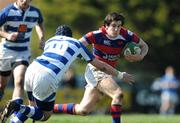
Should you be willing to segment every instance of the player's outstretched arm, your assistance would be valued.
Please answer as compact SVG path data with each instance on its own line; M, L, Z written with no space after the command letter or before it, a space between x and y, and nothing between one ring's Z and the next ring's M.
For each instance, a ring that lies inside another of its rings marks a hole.
M134 82L134 77L132 75L125 72L121 72L117 70L111 66L107 64L106 63L96 59L96 57L94 60L90 62L91 64L100 70L106 73L118 78L119 79L123 80L123 81L128 83L131 84Z

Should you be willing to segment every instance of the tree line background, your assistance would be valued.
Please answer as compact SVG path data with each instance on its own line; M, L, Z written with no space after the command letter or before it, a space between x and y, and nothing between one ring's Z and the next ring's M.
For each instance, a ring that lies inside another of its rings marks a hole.
M178 0L119 0L112 0L114 1L106 0L32 0L32 4L40 9L44 17L45 26L46 30L46 39L47 39L54 35L55 30L58 25L62 24L66 24L73 28L74 37L78 39L88 32L93 30L97 30L103 23L105 16L109 13L114 11L116 12L123 13L126 19L124 26L132 31L136 32L149 46L149 51L147 55L143 61L135 63L130 63L124 60L123 55L119 59L120 64L117 67L117 69L131 73L136 75L138 81L143 81L149 82L156 77L163 74L164 68L168 65L172 65L175 67L176 73L179 77L180 71L180 57L179 59L180 53L179 47L180 45L180 7L179 9L180 1ZM37 40L38 41L37 37L35 33L33 33L32 44L32 58L34 58L43 51L38 50ZM75 64L77 74L83 74L85 67L84 61L77 60ZM5 1L1 0L1 4L5 3ZM14 0L9 0L10 2L14 2Z

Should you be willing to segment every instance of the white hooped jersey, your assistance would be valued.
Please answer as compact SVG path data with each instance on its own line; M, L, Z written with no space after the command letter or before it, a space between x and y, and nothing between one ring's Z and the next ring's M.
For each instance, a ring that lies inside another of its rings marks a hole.
M0 26L2 26L4 30L5 31L9 33L16 32L18 32L19 33L16 41L10 41L4 38L2 38L2 42L3 48L8 49L15 51L25 51L29 50L29 45L32 32L32 28L39 24L43 23L43 18L41 14L39 9L32 6L29 6L29 8L27 10L23 11L14 3L15 4L11 4L5 8L1 11L0 12Z
M45 45L43 54L35 59L36 63L37 62L52 75L56 77L59 81L61 80L62 76L67 70L73 61L79 56L83 57L87 62L93 61L94 57L83 44L79 41L73 38L68 37L64 36L54 36L47 41Z

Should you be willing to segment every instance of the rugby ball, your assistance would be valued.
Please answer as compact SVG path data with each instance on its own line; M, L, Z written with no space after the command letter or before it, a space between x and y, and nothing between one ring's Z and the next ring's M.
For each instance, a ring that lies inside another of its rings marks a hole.
M124 56L132 54L132 55L136 54L140 54L141 53L141 49L139 45L132 42L128 43L125 47L124 52Z

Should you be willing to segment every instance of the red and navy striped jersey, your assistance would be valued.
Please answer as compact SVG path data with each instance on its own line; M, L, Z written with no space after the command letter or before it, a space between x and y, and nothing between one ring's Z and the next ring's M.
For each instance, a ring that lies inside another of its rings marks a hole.
M87 44L92 44L93 49L93 53L96 58L100 60L105 62L114 67L117 65L118 59L118 58L123 50L124 46L125 47L128 42L132 42L139 43L139 37L134 33L124 28L121 28L119 34L116 38L112 39L110 39L106 36L107 32L106 33L105 27L102 27L98 30L87 33L83 38L89 43Z

